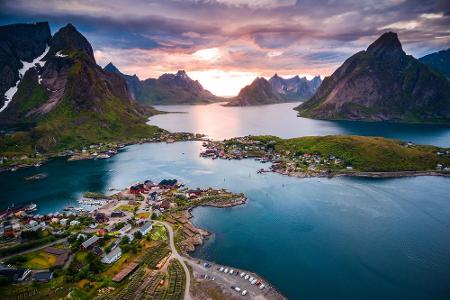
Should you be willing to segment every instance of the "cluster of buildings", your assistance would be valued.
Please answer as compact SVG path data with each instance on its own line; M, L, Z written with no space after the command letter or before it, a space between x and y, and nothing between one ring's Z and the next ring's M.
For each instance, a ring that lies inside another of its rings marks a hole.
M239 159L252 157L263 163L272 162L271 171L283 174L288 174L292 172L322 172L331 168L342 168L353 169L342 159L334 156L324 157L318 154L307 153L299 154L286 153L286 155L282 155L274 151L275 141L271 141L264 143L258 140L254 140L250 137L242 137L224 141L214 142L204 142L203 145L206 149L199 156L215 159L217 158L228 159ZM261 169L258 173L268 172L267 170Z

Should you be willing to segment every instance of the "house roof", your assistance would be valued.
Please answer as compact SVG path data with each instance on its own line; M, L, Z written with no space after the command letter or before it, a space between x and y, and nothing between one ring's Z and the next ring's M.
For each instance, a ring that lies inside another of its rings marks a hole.
M81 244L81 245L83 248L87 248L94 244L95 243L100 239L99 237L94 235L95 236L93 236Z
M13 281L17 281L23 277L29 270L25 269L18 269L6 268L2 268L4 269L0 269L0 275L7 277L9 280Z
M117 255L120 255L122 252L120 247L115 247L117 248L114 248L111 252L104 256L102 260L107 261L111 260L112 259Z
M34 280L43 281L47 281L52 279L53 277L53 272L47 271L42 271L44 272L35 273L33 274L33 278Z
M150 222L145 223L143 226L140 227L140 231L145 231L151 228L152 227L152 223Z

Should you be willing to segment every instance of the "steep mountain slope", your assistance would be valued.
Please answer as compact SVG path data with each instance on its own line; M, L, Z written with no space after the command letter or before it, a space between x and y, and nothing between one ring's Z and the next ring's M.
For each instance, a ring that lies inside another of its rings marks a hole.
M123 73L114 65L110 62L109 64L104 67L104 70L108 72L114 73L120 75L126 82L130 96L133 100L137 100L137 96L140 95L141 91L142 91L143 87L142 83L136 75L130 76L132 75L127 75Z
M128 91L125 81L118 75L105 71L96 64L91 45L84 36L79 33L73 25L69 24L61 29L50 39L48 52L42 60L41 65L31 68L25 73L11 102L5 110L0 113L0 123L5 124L28 123L31 131L16 133L23 136L22 140L41 152L57 151L74 147L79 147L93 143L114 141L123 142L152 135L159 130L145 124L146 119L154 110L142 107L129 98ZM11 151L9 140L17 138L13 136L3 137L1 151Z
M0 26L0 110L4 109L4 102L11 99L10 95L15 92L14 88L20 79L19 70L25 67L26 62L31 62L45 51L47 45L51 37L51 35L48 23L42 22L43 23L25 24L19 24ZM6 98L5 93L11 89Z
M313 97L296 108L301 116L323 119L338 119L407 122L425 122L430 123L450 121L450 85L446 78L411 56L406 55L395 33L390 32L384 34L366 49L352 56L329 77L325 78L317 92Z
M157 79L151 78L141 81L139 79L136 75L132 76L124 74L117 69L111 62L103 69L106 71L118 74L126 80L131 96L140 103L148 105L193 104L210 103L220 101L224 101L224 98L219 97L204 89L200 83L191 79L183 69L174 74L167 73L162 75Z
M427 55L421 58L419 58L419 61L442 73L450 80L450 49L446 49L448 50L444 50Z
M279 103L283 101L278 93L275 92L270 83L266 79L262 77L258 77L249 85L241 89L238 95L225 105L228 106L245 106L258 105Z
M297 101L306 100L312 97L315 93L320 85L322 81L319 75L310 80L305 77L300 78L298 75L288 79L284 79L276 74L268 80L271 84L273 89L281 96L281 98L287 101Z

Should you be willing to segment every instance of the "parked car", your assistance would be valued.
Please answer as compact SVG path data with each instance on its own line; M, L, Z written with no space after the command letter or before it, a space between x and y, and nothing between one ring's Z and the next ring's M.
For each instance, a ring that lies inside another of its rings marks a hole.
M241 272L240 277L242 278L247 274L245 272Z
M224 271L224 267L220 267L219 271L222 272Z
M249 292L247 290L243 290L245 291L242 291L241 295L244 296Z
M264 283L263 285L262 283L259 287L260 290L264 289L265 287Z
M249 275L245 275L244 279L247 280L248 280L250 276Z

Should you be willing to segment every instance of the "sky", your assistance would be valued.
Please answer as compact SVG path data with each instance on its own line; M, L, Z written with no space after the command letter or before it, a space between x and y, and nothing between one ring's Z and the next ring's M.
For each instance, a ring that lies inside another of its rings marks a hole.
M101 67L112 61L123 73L136 74L143 79L183 69L194 79L199 80L202 85L217 95L227 96L236 95L240 88L248 84L257 76L269 77L276 73L285 77L296 75L317 75L328 76L351 55L364 49L385 31L396 31L406 52L416 57L440 50L450 48L450 1L446 0L228 0L157 0L153 1L137 0L0 0L0 24L24 22L49 21L53 33L66 24L71 23L88 38L94 49L97 62Z

